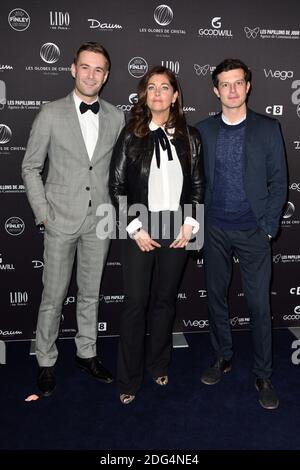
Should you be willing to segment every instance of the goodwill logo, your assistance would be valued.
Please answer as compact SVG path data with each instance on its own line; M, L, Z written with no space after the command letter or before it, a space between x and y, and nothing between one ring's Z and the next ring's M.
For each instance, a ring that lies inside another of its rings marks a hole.
M119 104L115 106L125 112L129 112L137 101L138 101L138 97L137 93L131 93L128 98L128 103L130 104Z
M215 17L211 19L211 23L210 27L202 27L198 29L198 37L213 38L223 38L232 39L233 35L231 30L227 29L223 29L222 26L221 17Z
M13 264L4 263L6 262L3 260L3 256L0 252L0 271L15 271L15 268Z

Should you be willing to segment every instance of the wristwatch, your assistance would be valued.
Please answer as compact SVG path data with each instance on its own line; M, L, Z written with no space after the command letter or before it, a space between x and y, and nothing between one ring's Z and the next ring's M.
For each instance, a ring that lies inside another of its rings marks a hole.
M137 229L130 233L130 235L129 235L131 239L135 239L134 238L136 235L141 229L141 227Z

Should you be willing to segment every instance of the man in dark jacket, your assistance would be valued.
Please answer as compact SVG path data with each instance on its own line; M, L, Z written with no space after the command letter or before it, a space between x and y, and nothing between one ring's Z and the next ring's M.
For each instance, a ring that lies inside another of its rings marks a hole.
M262 407L269 409L277 408L280 403L270 379L272 372L272 346L269 295L271 272L271 239L277 235L282 207L285 201L287 187L284 145L278 121L256 113L247 108L246 101L250 86L251 73L248 67L240 60L226 59L217 66L212 75L214 92L220 101L222 112L201 122L196 125L201 135L206 179L205 204L205 264L211 340L216 360L204 373L201 380L208 385L216 384L221 378L223 374L231 370L232 348L232 341L228 307L228 291L232 269L232 254L238 255L244 291L251 317L254 351L254 364L253 371L256 376L255 386L259 393L259 401Z

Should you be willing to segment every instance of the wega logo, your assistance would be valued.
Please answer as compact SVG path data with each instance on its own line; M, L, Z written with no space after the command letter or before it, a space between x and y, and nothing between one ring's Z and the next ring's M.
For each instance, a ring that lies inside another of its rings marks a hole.
M51 64L55 63L59 60L60 54L60 50L56 44L52 43L49 42L42 45L40 51L40 56L43 61L49 64Z
M195 327L201 329L209 326L209 320L183 320L183 323L185 327Z
M272 71L271 69L267 70L264 67L264 74L266 78L270 78L269 77L273 79L274 78L282 80L286 80L288 78L293 78L294 74L293 71L289 70L289 71L282 70L278 70Z
M16 8L9 13L8 18L8 22L11 28L15 30L16 31L24 31L29 27L30 23L30 17L28 13L24 10L20 8Z
M173 12L171 8L167 5L160 5L155 9L154 14L154 19L158 25L162 26L166 26L170 24L172 22L173 18Z

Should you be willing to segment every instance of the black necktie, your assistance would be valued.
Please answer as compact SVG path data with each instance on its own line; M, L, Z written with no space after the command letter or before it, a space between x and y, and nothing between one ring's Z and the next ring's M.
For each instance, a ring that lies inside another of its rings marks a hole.
M154 131L153 131L155 147L155 153L156 157L157 167L160 168L160 144L163 150L167 150L168 157L168 161L174 160L173 159L171 149L168 137L167 136L164 131L160 128L159 128ZM171 143L173 144L172 140Z
M83 114L89 110L90 110L94 113L97 114L99 110L99 102L97 101L92 104L88 104L84 102L81 102L79 109L80 109L81 114Z

